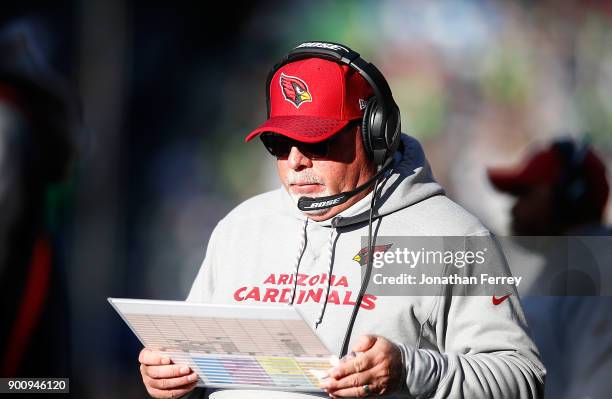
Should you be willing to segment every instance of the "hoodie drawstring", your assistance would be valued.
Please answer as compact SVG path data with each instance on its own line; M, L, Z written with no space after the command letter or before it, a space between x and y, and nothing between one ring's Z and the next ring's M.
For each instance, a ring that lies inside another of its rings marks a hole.
M335 256L335 248L337 239L340 234L336 235L336 227L332 224L330 231L330 235L328 245L328 257L329 261L328 266L328 276L325 294L324 301L314 325L315 329L319 327L318 326L322 321L325 312L330 290Z
M318 328L321 323L325 313L331 287L332 276L335 257L335 249L337 240L339 236L336 229L336 224L332 222L328 243L328 266L327 281L323 304L322 305L318 316L314 324L314 328ZM289 301L290 306L294 304L297 288L299 268L307 245L307 228L309 219L306 219L304 223L301 227L301 239L299 247L298 256L296 256L293 279L293 286L290 293L291 300Z
M307 240L307 232L308 218L306 218L302 228L301 229L301 238L298 255L295 262L293 281L294 283L290 295L291 299L289 304L292 305L294 302L297 289L298 274L301 260L305 252Z

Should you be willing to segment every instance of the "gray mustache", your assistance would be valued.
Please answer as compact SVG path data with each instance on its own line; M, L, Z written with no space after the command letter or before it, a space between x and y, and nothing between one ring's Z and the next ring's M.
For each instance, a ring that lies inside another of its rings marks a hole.
M304 172L300 173L292 174L287 176L287 184L323 184L322 179L309 172Z

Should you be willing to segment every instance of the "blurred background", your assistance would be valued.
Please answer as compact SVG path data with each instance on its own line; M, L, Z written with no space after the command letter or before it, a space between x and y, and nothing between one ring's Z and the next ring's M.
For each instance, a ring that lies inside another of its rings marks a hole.
M208 238L216 223L233 207L250 196L279 186L273 161L258 142L243 144L246 134L265 119L265 79L270 68L290 49L306 39L345 43L380 68L388 80L402 113L402 129L422 141L436 177L451 197L479 216L497 234L508 233L508 213L513 200L494 191L486 177L486 168L513 165L556 136L587 136L610 169L612 162L612 3L595 1L292 1L217 2L213 7L205 3L99 0L4 2L0 14L0 32L23 32L35 54L66 80L82 109L82 126L75 131L78 155L66 180L48 187L46 228L53 236L58 260L55 269L64 283L69 334L64 339L73 398L144 397L136 356L141 348L136 338L105 300L108 296L184 300L204 256ZM609 205L606 220L612 220Z

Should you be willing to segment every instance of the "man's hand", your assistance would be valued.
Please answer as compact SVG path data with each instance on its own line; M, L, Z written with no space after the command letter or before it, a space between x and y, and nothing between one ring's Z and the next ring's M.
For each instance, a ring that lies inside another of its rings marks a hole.
M358 397L377 396L391 393L400 386L403 367L400 350L395 344L383 337L377 336L365 335L360 338L360 342L353 348L353 352L359 352L355 358L340 364L329 371L329 378L319 385L332 397Z
M189 367L172 364L170 359L158 352L152 351L145 348L139 354L140 370L143 381L148 393L154 398L171 398L173 399L185 395L196 387L197 380L197 376Z

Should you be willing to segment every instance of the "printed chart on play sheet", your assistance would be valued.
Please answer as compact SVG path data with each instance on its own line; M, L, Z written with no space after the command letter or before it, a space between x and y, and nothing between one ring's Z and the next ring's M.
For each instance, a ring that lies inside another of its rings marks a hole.
M285 305L262 307L258 306L216 305L183 302L108 298L111 304L147 348L165 352L174 362L189 365L199 376L198 386L245 388L286 389L294 391L322 391L318 387L319 378L330 366L330 352L293 307Z

